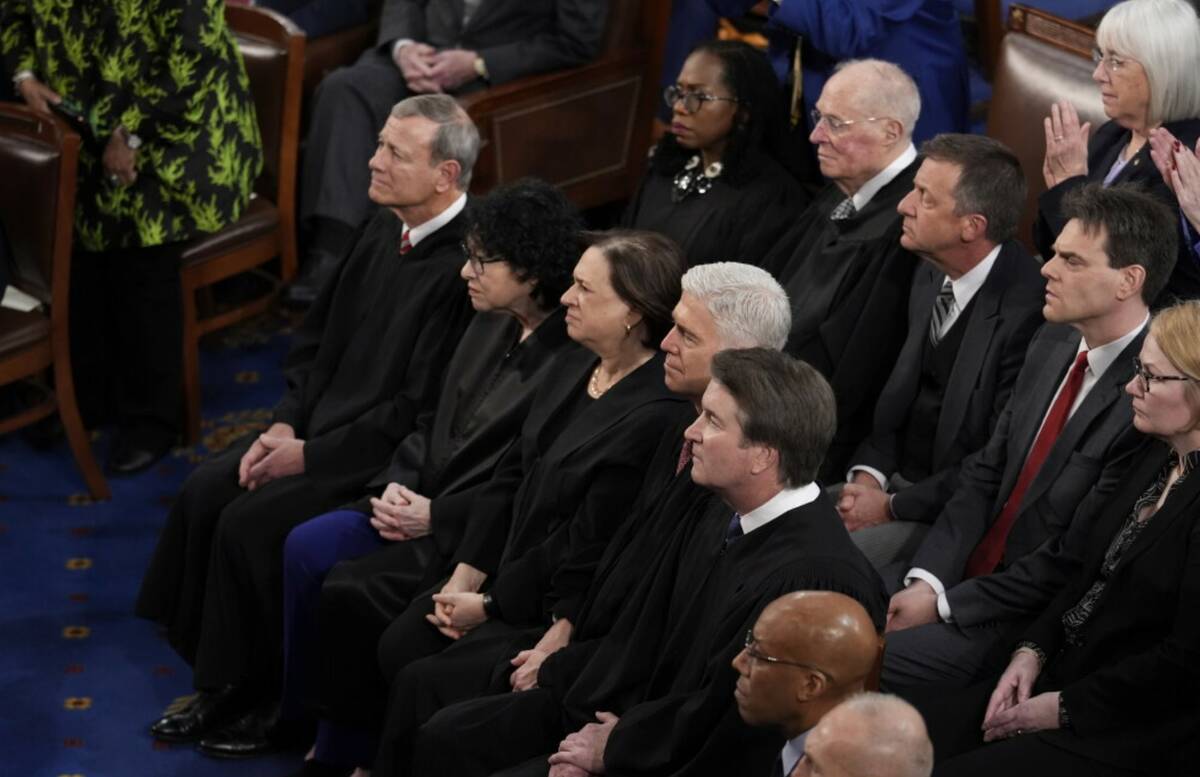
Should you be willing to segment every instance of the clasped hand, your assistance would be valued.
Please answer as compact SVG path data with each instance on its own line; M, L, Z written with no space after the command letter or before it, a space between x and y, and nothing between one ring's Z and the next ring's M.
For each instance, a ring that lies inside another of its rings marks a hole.
M939 618L937 607L937 594L928 582L917 579L892 596L889 602L885 632L897 631L929 623L936 623Z
M1032 688L1040 672L1040 667L1037 657L1030 651L1018 650L1013 656L1008 667L998 682L987 706L982 727L984 741L989 742L1025 733L1059 728L1059 692L1047 692L1031 697Z
M585 725L582 729L568 736L560 743L558 751L549 758L550 769L549 773L550 777L583 777L605 773L604 754L608 739L619 721L619 717L612 713L600 711L595 714L598 722Z
M1175 195L1181 211L1196 232L1200 232L1200 139L1196 144L1194 150L1185 146L1168 130L1160 127L1151 131L1149 138L1151 157L1165 182Z
M456 640L486 620L481 594L476 593L486 579L486 574L465 563L459 563L454 572L438 594L433 594L434 608L433 612L425 616L427 621L447 637Z
M1046 186L1050 188L1072 177L1088 175L1088 162L1087 157L1088 139L1091 128L1090 122L1081 124L1076 110L1070 102L1063 100L1051 105L1051 115L1044 119L1045 151L1043 174Z
M471 51L457 49L437 50L425 43L410 43L400 47L395 57L395 63L400 69L410 90L415 93L434 93L451 91L476 78L475 64L476 54Z
M303 473L305 468L303 451L304 441L296 439L293 427L285 423L275 423L265 432L259 436L243 456L239 464L238 481L240 486L252 491L275 479Z
M371 498L370 502L373 512L370 522L383 539L391 541L403 541L428 535L431 530L430 500L425 497L398 483L390 483L379 498Z
M854 481L845 484L839 496L836 508L848 531L852 532L865 528L886 523L892 519L889 496L869 474L861 473L855 475Z

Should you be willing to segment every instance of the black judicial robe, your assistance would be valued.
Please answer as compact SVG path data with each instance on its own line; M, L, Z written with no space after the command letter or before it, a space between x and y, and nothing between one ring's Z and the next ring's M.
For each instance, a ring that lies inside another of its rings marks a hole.
M401 257L398 251L403 224L391 210L383 209L361 226L334 282L325 287L296 332L283 369L288 388L274 410L274 420L289 423L304 442L305 472L271 482L249 493L237 484L238 463L257 435L248 436L200 466L187 480L168 517L139 594L136 613L165 625L171 645L196 667L197 688L244 682L259 670L274 678L276 669L251 666L249 646L257 633L264 641L253 664L271 664L279 659L282 543L291 528L358 495L423 413L433 413L446 364L473 314L459 271L463 261L461 245L466 225L462 213ZM237 560L213 548L247 548Z
M761 611L775 598L796 590L830 590L848 594L863 604L879 629L883 628L887 601L881 580L852 542L828 498L822 494L813 502L788 512L727 545L723 542L733 510L716 500L694 512L691 522L680 525L626 604L613 627L574 676L557 678L555 685L519 694L496 696L447 708L423 728L416 773L474 774L481 763L495 770L544 754L520 749L533 741L546 746L592 721L596 710L610 710L622 718L610 736L605 753L606 772L611 775L717 775L765 773L783 743L777 735L742 724L733 695L737 674L730 664ZM471 731L450 754L435 744L453 731ZM475 736L480 718L495 721L487 726L504 732L504 740ZM556 720L561 730L522 736L521 729L544 728Z
M624 227L658 232L674 240L681 248L689 266L718 261L737 261L759 266L784 233L795 217L808 203L808 196L798 182L769 155L757 151L744 161L749 179L735 187L723 176L717 178L711 190L702 195L693 193L678 203L673 200L673 176L649 170L643 177L621 220Z
M910 287L918 258L900 246L901 219L895 207L911 189L919 158L881 188L863 209L851 218L834 222L828 217L845 196L835 185L827 186L779 243L764 265L784 285L793 306L793 324L785 351L817 368L831 383L837 402L837 432L818 478L824 484L842 479L849 456L869 432L873 409L903 345L907 330L907 309Z

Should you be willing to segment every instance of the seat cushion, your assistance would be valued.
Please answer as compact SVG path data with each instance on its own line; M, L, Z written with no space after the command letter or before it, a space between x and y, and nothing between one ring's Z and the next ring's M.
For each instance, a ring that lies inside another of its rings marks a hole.
M50 324L48 316L38 311L22 312L0 307L0 355L5 355L38 342L50 336Z
M278 229L279 221L279 214L274 204L262 197L253 197L246 210L238 221L216 232L195 239L184 244L181 251L181 262L185 265L199 263L228 252L246 242Z

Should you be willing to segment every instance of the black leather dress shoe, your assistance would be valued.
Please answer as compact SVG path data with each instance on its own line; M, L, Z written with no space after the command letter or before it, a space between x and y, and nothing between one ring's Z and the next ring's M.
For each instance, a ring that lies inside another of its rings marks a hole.
M187 704L175 710L170 710L150 726L150 733L157 739L169 742L192 742L208 734L245 711L247 702L240 689L229 686L218 691L210 692L200 692Z
M279 706L277 702L256 707L228 725L204 737L198 742L197 749L203 754L211 757L232 759L251 758L277 750L280 744L281 732L277 731L279 727Z
M106 469L109 474L117 476L130 476L149 469L169 452L174 435L164 429L147 428L130 431L118 431L106 462Z
M284 304L294 309L305 309L311 306L324 286L331 281L336 274L339 262L339 256L330 253L315 251L309 255L299 275L282 295Z

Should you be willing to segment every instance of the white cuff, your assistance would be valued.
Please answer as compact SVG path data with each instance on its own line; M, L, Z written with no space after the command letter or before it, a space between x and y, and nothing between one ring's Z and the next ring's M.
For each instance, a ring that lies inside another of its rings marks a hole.
M936 576L926 570L914 567L906 575L904 579L905 587L915 580L921 580L929 584L934 590L937 595L937 607L939 615L944 622L954 622L944 586Z
M12 78L12 82L14 86L25 80L37 77L36 74L31 69L23 69L14 74Z
M401 38L393 43L391 49L391 56L394 62L396 61L400 50L403 46L416 42L412 39L408 38Z
M888 478L880 471L867 465L852 465L845 479L847 483L853 482L855 472L863 472L874 478L885 493L888 489Z
M941 592L937 598L937 607L940 618L947 623L951 623L954 621L946 592Z

